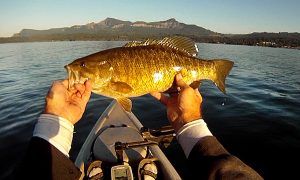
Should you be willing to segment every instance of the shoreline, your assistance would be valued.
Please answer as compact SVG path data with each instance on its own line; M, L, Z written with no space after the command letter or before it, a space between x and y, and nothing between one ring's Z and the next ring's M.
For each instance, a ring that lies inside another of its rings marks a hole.
M73 42L90 41L127 41L135 41L135 40L119 39L86 39L82 40L78 39L74 40L70 39L64 40L36 40L38 41L32 40L19 40L21 41L15 40L11 40L11 38L8 38L12 41L4 41L6 42L1 41L2 38L0 37L0 44L6 44L23 43L29 43L46 42ZM272 46L253 44L254 45L248 44L228 43L222 42L211 42L195 41L196 43L200 43L217 44L232 45L249 46L263 47L278 48L291 49L300 50L300 46L296 47L288 46ZM136 40L136 41L140 41L138 40Z

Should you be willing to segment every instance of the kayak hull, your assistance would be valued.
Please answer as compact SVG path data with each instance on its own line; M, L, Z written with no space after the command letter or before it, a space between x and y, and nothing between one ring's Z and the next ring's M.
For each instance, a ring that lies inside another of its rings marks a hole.
M102 114L92 129L86 140L83 145L76 159L75 164L82 172L82 179L84 176L84 172L85 166L91 159L91 152L95 149L94 144L101 133L106 129L107 129L113 125L114 126L121 127L125 125L133 130L138 132L143 126L137 118L132 112L126 112L116 100L113 100L110 104ZM181 179L179 175L175 169L162 151L157 145L153 145L148 147L150 152L154 158L159 159L160 167L159 171L161 171L163 179ZM118 138L115 137L116 133L111 133L111 137ZM129 136L128 142L132 141L132 137ZM110 131L106 131L109 137ZM141 137L137 132L137 138ZM122 137L122 138L124 142L124 137ZM104 146L99 146L100 148ZM106 146L110 147L111 145ZM126 141L126 136L125 139ZM104 140L99 140L102 141ZM101 160L103 159L98 159Z

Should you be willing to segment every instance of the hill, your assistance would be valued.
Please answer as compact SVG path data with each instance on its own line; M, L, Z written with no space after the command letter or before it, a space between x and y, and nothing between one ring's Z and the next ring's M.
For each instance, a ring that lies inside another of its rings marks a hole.
M53 28L45 30L24 29L8 38L0 38L0 43L17 42L49 41L66 41L89 40L141 40L151 38L159 38L167 36L178 35L189 37L198 42L200 42L234 44L246 45L265 46L275 47L300 48L300 33L289 33L285 32L279 33L269 33L265 32L261 33L241 34L238 35L234 34L223 34L212 31L199 26L182 23L173 18L164 21L152 22L135 21L137 22L124 21L112 18L106 18L106 19L97 23L92 22L85 25L75 25L70 27L58 28Z
M161 37L173 35L193 36L197 37L206 36L215 36L220 34L214 32L195 25L188 25L177 21L173 18L165 21L153 22L149 22L138 21L136 22L124 21L112 18L108 18L98 23L91 23L84 25L77 25L70 27L59 28L55 28L44 30L24 29L18 33L13 35L12 38L17 39L22 39L30 41L49 40L139 40L154 37Z

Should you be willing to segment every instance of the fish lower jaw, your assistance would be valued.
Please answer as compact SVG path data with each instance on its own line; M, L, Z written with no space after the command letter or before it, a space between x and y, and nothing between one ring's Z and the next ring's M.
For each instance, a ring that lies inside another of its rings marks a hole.
M76 82L74 83L83 84L88 80L90 79L88 78L80 78L74 81Z
M72 79L69 79L68 89L74 89L74 85L78 82Z
M83 84L90 78L82 78L78 79L74 79L76 80L72 79L70 80L69 78L69 88L71 88L76 84Z
M90 78L82 77L77 73L72 71L69 72L69 78L68 76L69 82L68 88L71 89L74 85L75 84L83 84Z

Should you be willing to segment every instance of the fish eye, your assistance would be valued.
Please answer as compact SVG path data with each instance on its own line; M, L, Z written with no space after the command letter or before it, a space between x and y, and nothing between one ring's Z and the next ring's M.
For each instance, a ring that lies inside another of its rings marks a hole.
M85 63L83 61L80 65L80 67L86 67Z

